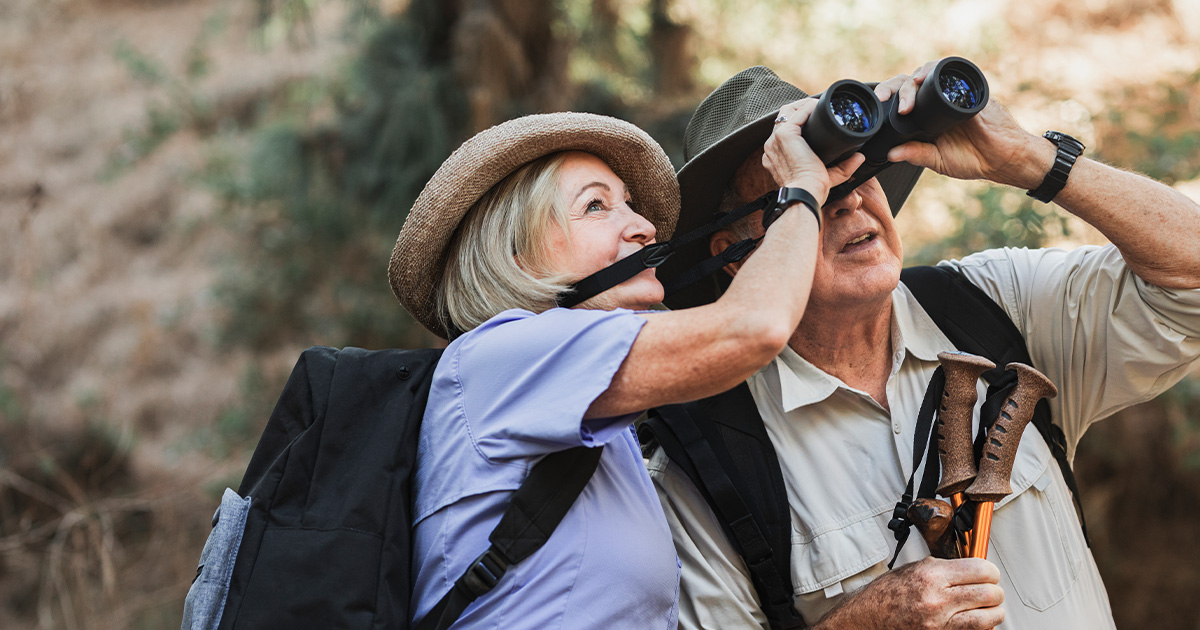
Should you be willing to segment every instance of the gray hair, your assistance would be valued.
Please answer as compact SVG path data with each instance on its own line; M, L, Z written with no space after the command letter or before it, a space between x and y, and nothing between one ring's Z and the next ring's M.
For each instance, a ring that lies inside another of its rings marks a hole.
M457 229L448 248L446 268L436 291L436 316L447 330L469 331L504 310L519 308L538 313L555 307L557 298L569 285L569 279L550 268L545 243L554 222L569 236L565 206L558 198L558 176L566 153L558 152L527 163L494 186L472 206Z

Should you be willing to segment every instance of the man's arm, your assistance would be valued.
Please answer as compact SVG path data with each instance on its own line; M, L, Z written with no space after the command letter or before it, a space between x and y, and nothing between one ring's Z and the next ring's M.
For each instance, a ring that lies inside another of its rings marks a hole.
M994 627L1004 620L1002 589L998 586L999 570L990 561L969 559L949 561L927 558L881 576L856 593L849 594L812 629L817 630L906 630L917 628L980 630ZM728 541L710 508L690 480L658 449L647 465L665 512L682 566L679 596L679 627L683 630L735 628L766 628L768 624L743 561Z
M1115 168L1082 156L1076 163L1063 190L1057 195L1054 201L1099 230L1116 246L1133 272L1148 283L1167 289L1191 289L1200 287L1200 206L1178 191L1141 175ZM1051 148L1048 160L1043 166L1047 173L1054 159L1053 144L1043 138L1035 138ZM1040 184L1040 177L1033 187Z
M1168 289L1200 288L1200 204L1168 186L1141 175L1112 167L1082 156L1073 166L1065 186L1053 201L1099 230L1117 247L1132 271L1147 282ZM934 144L913 142L893 148L888 157L893 161L906 161L958 179L982 179L1026 190L1037 189L1055 161L1056 145L1021 128L1005 108L993 99L980 114L940 136ZM876 90L882 99L898 90L902 113L911 111L916 90L935 64L929 63L911 77L897 77L881 84Z

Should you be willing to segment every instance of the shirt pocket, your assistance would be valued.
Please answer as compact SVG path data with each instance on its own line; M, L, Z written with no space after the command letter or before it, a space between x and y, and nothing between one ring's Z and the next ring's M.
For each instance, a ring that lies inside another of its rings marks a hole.
M865 570L889 557L889 546L875 521L876 514L871 513L833 525L807 537L793 527L792 536L792 563L794 594L799 595L825 589Z
M996 507L990 537L990 545L997 562L1006 573L1023 605L1043 612L1064 598L1077 581L1084 552L1079 522L1074 510L1069 491L1054 465L1047 465L1031 484Z
M241 543L250 506L250 498L242 498L235 491L226 488L221 503L213 517L213 529L204 546L198 566L196 575L185 599L182 630L213 630L217 628L225 605L234 566Z

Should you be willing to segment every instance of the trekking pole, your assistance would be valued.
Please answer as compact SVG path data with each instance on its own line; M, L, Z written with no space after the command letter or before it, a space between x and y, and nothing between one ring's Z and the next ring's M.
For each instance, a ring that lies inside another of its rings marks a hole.
M978 467L976 479L964 492L967 498L978 503L970 553L971 558L987 558L991 519L995 503L1012 493L1010 482L1011 472L1023 430L1032 418L1037 402L1043 398L1054 398L1057 394L1057 388L1049 379L1032 367L1021 363L1009 363L1005 368L1017 372L1017 385L1002 404L999 415L988 432Z
M944 370L946 381L938 417L937 430L939 455L941 463L941 480L937 491L939 495L950 498L950 504L956 512L964 502L962 492L975 480L977 474L972 437L972 423L973 411L978 398L977 381L983 373L996 367L994 363L984 357L962 352L942 352L937 355ZM961 543L957 541L959 557L965 557L970 547L970 531Z
M918 530L928 546L933 557L944 559L952 559L964 557L964 553L953 530L954 510L949 503L938 499L920 498L913 501L907 509L908 519Z

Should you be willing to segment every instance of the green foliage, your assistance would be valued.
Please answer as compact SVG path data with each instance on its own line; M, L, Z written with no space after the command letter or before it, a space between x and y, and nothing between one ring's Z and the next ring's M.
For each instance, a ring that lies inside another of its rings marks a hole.
M155 60L137 50L134 46L124 39L117 41L113 53L115 58L125 66L131 77L144 85L153 86L158 86L162 84L168 79L169 73Z
M560 23L557 27L577 38L571 61L571 78L586 89L581 101L611 106L619 101L631 102L645 100L653 80L652 58L649 52L652 20L650 3L587 2L580 0L560 0ZM597 113L609 112L586 108Z
M7 424L18 424L24 422L26 417L26 412L16 392L2 379L0 379L0 426ZM3 459L0 457L0 464L3 464ZM0 366L4 366L2 360L0 361ZM0 359L4 356L0 354Z
M190 45L184 60L182 70L178 72L171 71L160 62L140 51L129 41L122 39L114 46L113 56L122 64L133 79L142 84L160 90L160 96L147 106L146 120L140 127L127 130L123 145L110 159L102 174L105 179L118 176L135 164L148 157L177 132L189 128L210 132L219 121L220 115L210 100L202 97L195 84L209 73L211 62L208 52L212 38L224 30L227 20L225 13L218 13L205 21L200 32Z
M132 77L140 83L157 87L168 85L168 100L151 103L148 107L145 123L139 128L126 130L125 141L119 151L113 155L104 172L104 177L111 177L119 174L133 164L147 157L183 126L187 111L191 110L192 100L188 91L184 90L161 64L142 53L124 39L115 46L114 56L123 63Z
M239 384L240 397L238 402L228 407L219 413L213 424L200 427L190 433L171 448L177 452L199 451L216 460L222 460L232 457L248 457L271 413L277 392L282 386L282 379L269 379L259 366L250 363L242 372Z
M1171 136L1162 135L1157 133L1145 133L1131 129L1125 132L1127 142L1137 149L1132 156L1131 168L1157 179L1168 182L1189 181L1200 175L1200 131L1189 131Z
M289 340L374 347L414 343L409 331L412 324L386 288L386 268L394 240L415 197L465 131L461 90L454 82L445 51L446 39L424 27L418 10L399 20L380 25L357 58L338 79L328 84L294 86L292 98L269 113L269 121L254 133L245 158L213 162L208 179L227 202L229 223L250 245L229 261L214 291L227 316L219 338L225 344L263 348ZM306 111L328 104L336 113L335 120L312 122Z
M1133 169L1170 184L1200 178L1200 116L1191 104L1200 94L1200 70L1149 86L1124 87L1111 100L1112 106L1098 124L1098 155L1107 161Z
M925 245L907 257L906 264L932 264L944 259L956 258L987 249L1003 247L1043 247L1050 237L1070 234L1066 216L1048 205L1036 202L1020 191L997 186L986 186L976 193L968 205L950 207L951 225L947 226L943 240Z

